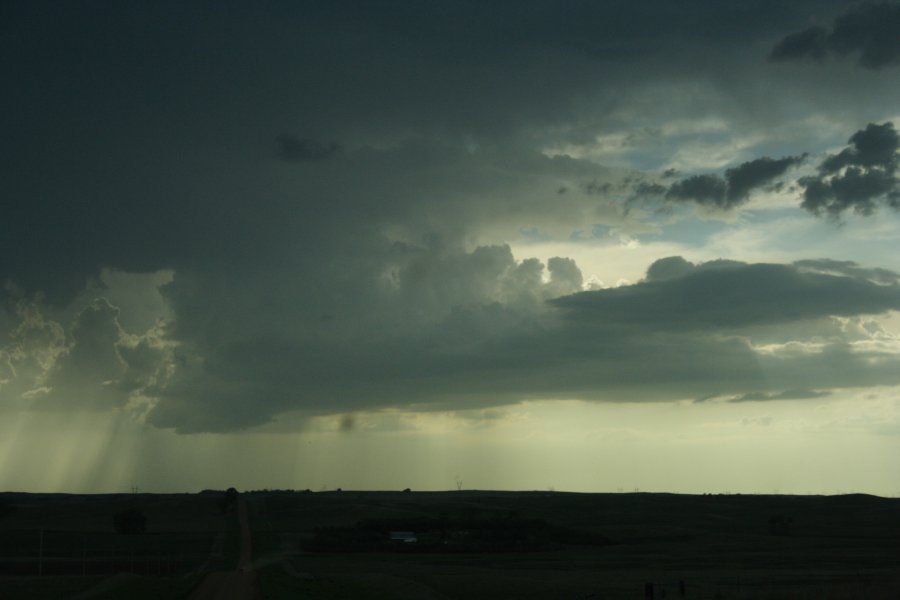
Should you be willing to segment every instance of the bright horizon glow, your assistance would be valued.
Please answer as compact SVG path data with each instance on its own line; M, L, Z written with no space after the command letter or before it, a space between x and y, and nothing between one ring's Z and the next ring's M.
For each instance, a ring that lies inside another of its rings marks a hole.
M9 422L3 424L3 490L54 493L122 493L136 486L143 492L175 493L232 487L240 489L393 490L441 491L455 489L458 475L465 489L593 492L644 491L680 493L805 494L868 493L883 496L900 496L900 489L885 483L896 479L900 468L895 460L900 444L892 432L900 422L900 398L890 389L874 393L863 389L815 401L812 412L807 401L729 403L587 403L576 401L529 402L491 410L485 426L485 410L448 413L355 413L350 431L338 416L313 419L307 431L180 435L143 426L124 417L117 421L90 415L75 421L67 417L68 432L59 440L59 416L32 417L29 439L14 436Z

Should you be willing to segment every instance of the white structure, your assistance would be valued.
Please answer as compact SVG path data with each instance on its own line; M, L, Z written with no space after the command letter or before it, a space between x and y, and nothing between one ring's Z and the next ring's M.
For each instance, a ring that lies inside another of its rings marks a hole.
M414 532L410 531L391 531L390 534L390 538L392 542L413 543L417 542L417 538Z

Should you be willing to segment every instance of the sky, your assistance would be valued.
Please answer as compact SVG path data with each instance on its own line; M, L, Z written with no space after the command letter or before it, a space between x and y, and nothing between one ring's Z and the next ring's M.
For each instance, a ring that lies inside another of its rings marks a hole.
M6 1L0 9L0 282L0 489L49 492L192 491L203 489L465 489L900 494L900 38L900 3L829 0L481 2L463 0L292 2L46 2Z

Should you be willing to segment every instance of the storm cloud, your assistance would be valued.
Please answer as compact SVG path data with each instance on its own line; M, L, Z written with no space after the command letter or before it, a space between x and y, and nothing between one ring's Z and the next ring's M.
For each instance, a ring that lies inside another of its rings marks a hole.
M821 61L832 55L840 57L855 56L859 65L873 70L900 65L900 38L896 35L900 25L900 4L892 2L865 2L851 8L835 19L831 27L814 26L786 36L771 50L770 59L774 61L784 61L808 58Z
M829 396L832 392L826 391L803 389L793 389L780 392L772 392L768 393L762 392L751 392L731 399L730 402L758 402L778 400L804 400L820 398Z
M837 217L849 209L862 214L871 214L880 202L894 208L900 207L900 181L897 177L897 170L900 163L900 136L890 121L879 125L871 123L864 129L853 134L848 141L849 146L837 154L827 156L819 165L817 175L801 178L799 182L804 189L802 206L811 212Z
M515 260L507 247L491 245L465 254L425 248L405 248L390 279L367 290L355 284L356 298L340 299L311 312L298 285L283 305L254 296L178 275L165 289L176 314L172 329L135 336L121 329L117 308L100 298L78 313L68 329L33 312L22 312L19 341L2 351L16 370L3 386L38 410L97 409L140 403L150 424L183 432L236 430L262 425L286 413L312 416L394 408L429 411L453 408L486 408L525 400L556 397L625 401L673 400L726 394L776 400L785 389L805 389L813 378L818 389L895 383L898 361L882 354L875 362L881 330L843 323L900 308L899 276L885 269L869 269L847 261L819 259L787 264L756 264L722 260L696 264L676 256L653 262L642 282L614 288L582 292L583 276L573 261L557 257L545 265L533 259ZM271 291L274 282L254 281Z
M866 361L866 337L832 326L832 350L789 351L790 345L810 342L807 325L839 318L859 318L900 308L900 291L896 275L830 260L786 265L715 261L698 265L674 258L653 264L645 281L629 286L553 297L565 281L570 293L580 281L578 272L563 276L572 263L556 261L550 283L541 283L539 263L514 261L504 248L486 248L455 258L428 258L430 269L417 266L401 275L391 295L411 301L404 320L392 320L386 312L372 317L393 324L389 330L368 329L364 339L312 338L279 332L262 337L235 332L206 350L203 362L178 370L149 416L151 423L186 431L247 426L286 411L348 412L386 407L416 407L420 410L495 406L531 398L560 397L658 400L697 397L713 393L742 393L804 387L822 372L822 388L894 382L893 361L876 366ZM764 345L773 326L789 336L777 368L764 377L762 368L775 356L755 349L753 339ZM225 412L230 422L198 420L198 405L213 410L220 401L236 408ZM424 295L443 299L443 307L422 305ZM447 293L461 284L470 290L464 296L448 297ZM319 324L322 332L342 325L330 319ZM826 366L839 355L844 357L841 369Z
M788 169L800 163L806 156L789 156L778 159L763 157L742 163L737 167L726 169L724 177L710 174L690 176L671 185L665 193L667 199L679 201L693 201L700 205L728 210L745 203L752 191L769 183L785 173ZM657 185L649 191L662 190L661 186Z
M695 330L748 327L832 316L846 316L881 313L900 309L900 290L895 273L890 285L882 284L884 273L859 268L836 275L809 269L810 262L792 265L752 264L721 260L695 265L677 257L660 260L649 267L647 280L634 285L607 290L587 291L553 300L553 304L563 309L568 318L581 322L617 323L654 330Z
M340 151L341 148L339 144L332 142L325 143L313 139L305 138L299 138L295 136L286 134L282 134L276 137L277 149L277 154L280 159L290 162L295 161L301 162L306 161L317 161L324 160L333 156Z
M0 395L4 406L38 411L85 410L129 413L154 426L185 432L245 430L295 413L301 417L393 408L414 411L491 407L532 398L649 401L894 382L895 355L872 363L875 325L847 324L898 309L895 259L860 260L860 245L836 241L804 262L797 248L761 259L745 242L705 244L729 215L685 217L685 202L725 211L745 205L767 188L869 122L802 184L805 210L829 215L896 203L897 134L888 121L898 101L898 82L865 71L865 86L817 73L790 74L765 60L766 50L814 14L839 15L845 2L658 2L563 6L539 1L508 5L465 2L299 5L278 2L244 11L101 2L78 7L17 3L0 24L0 74L8 84L2 99L0 262L4 308L0 320ZM795 38L779 58L857 53L865 66L890 67L896 58L882 34L853 46L854 21L845 15L833 27ZM893 5L867 5L846 14L865 20ZM655 197L650 207L628 204L634 190ZM781 205L759 217L777 225L787 209Z

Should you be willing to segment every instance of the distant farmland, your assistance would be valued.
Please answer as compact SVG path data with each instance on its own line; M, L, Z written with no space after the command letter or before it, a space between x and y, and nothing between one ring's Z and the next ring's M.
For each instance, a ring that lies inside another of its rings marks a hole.
M900 500L858 495L823 497L725 495L581 494L534 492L263 492L242 493L249 511L253 540L253 559L263 598L590 598L701 598L897 598L900 594ZM52 598L80 594L96 598L187 597L207 572L234 568L239 538L233 508L223 504L223 492L171 495L58 495L0 494L6 514L0 520L0 598ZM144 533L116 533L113 516L127 510L138 510L147 519Z

